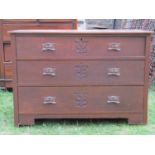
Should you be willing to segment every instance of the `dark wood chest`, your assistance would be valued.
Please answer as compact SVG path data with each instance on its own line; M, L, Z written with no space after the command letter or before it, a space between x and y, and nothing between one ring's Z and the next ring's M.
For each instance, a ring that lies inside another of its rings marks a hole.
M25 125L34 124L35 119L44 118L121 118L128 119L128 124L142 124L147 122L147 112L148 70L148 60L150 49L150 42L151 32L147 31L93 31L89 30L85 31L68 30L62 31L64 30L20 30L11 32L12 42L12 49L14 52L14 99L15 121L15 125Z
M11 45L10 38L8 31L12 30L23 29L76 29L77 27L77 21L74 19L2 19L4 20L0 20L0 87L11 88L12 88L12 53L10 45Z

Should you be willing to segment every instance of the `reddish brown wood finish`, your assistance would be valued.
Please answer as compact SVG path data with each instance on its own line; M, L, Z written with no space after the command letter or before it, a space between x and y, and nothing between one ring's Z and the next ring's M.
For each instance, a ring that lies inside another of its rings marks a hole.
M59 37L61 36L50 37L46 36L42 37L36 37L28 35L26 35L17 38L17 58L20 59L74 59L83 59L88 58L90 59L103 58L107 56L144 56L145 41L145 37L131 37L133 38L127 37L100 37L102 36L96 37L90 37L83 35L82 37L76 36L78 37L72 36L65 36ZM43 52L42 49L42 45L45 43L54 43L55 49L55 51L49 52ZM109 46L112 43L119 43L120 45L120 51L110 50L108 50ZM85 50L80 52L77 48L78 44L81 44ZM84 41L80 41L81 38Z
M1 79L4 77L4 68L3 61L4 63L3 50L3 44L2 35L0 35L0 80ZM0 19L0 34L2 33L2 24ZM4 87L4 81L0 81L0 87Z
M4 24L3 27L4 27L3 30L3 40L6 41L10 40L10 36L8 35L8 31L22 29L50 29L48 28L53 29L72 29L75 27L70 23L63 23L65 22L59 23L51 23L47 22L49 23L38 23L34 24L36 23L32 24L34 23L26 24Z
M73 61L74 60L70 60L68 61L19 61L17 62L18 68L18 85L23 86L30 86L28 85L37 86L63 86L84 85L118 85L144 85L144 61L138 61L124 60L120 61L114 60L108 60L110 61L105 60L83 61L79 60ZM55 75L53 76L47 75L43 75L43 72L45 68L54 68L55 70ZM120 74L119 76L115 75L108 75L110 71L108 70L112 68L119 68L120 70ZM35 71L34 69L32 66L35 66Z
M40 19L33 19L35 20L27 19L28 20L18 19L11 20L7 19L9 20L1 20L2 22L2 31L3 41L10 41L10 34L9 36L8 31L14 30L18 30L23 29L21 30L28 29L77 29L77 20L75 19L45 19L44 21L44 19L40 21Z
M7 88L12 88L13 86L12 79L13 81L12 75L13 77L13 67L12 65L13 61L12 63L13 56L13 52L11 52L11 46L9 42L4 42L3 45L3 55L4 59L3 63L4 69L4 77L3 75L4 80L7 80L5 81L4 82L4 86Z
M73 31L66 31L12 31L12 36L14 55L14 84L15 126L34 124L35 119L46 118L123 118L128 119L128 124L143 124L147 122L147 99L148 77L148 58L149 54L151 32L145 31L81 31ZM103 47L107 45L98 44L98 40L102 39L102 42L108 44L106 38L121 38L123 50L116 52L120 54L113 55L107 54ZM52 45L47 44L46 48L49 48L53 51L44 51L38 50L42 48L40 40L47 38L49 39L48 44L56 37L61 39L58 45L57 47L64 47L64 51L55 50ZM82 49L78 54L76 44L73 45L72 38L86 38L91 41L92 37L94 41L89 43L87 47L94 47L94 50L87 50L87 56L85 52L85 47L81 42L77 44ZM107 75L109 68L117 68L111 71L118 71L118 67L120 73L115 76L111 75ZM44 68L54 68L51 75L43 75ZM35 39L30 42L28 38L38 38L38 43ZM71 45L67 44L65 38L69 39ZM130 47L132 46L131 42L135 43L134 47ZM25 47L23 42L27 42ZM57 52L61 52L58 54L54 54Z
M131 124L143 124L144 122L143 118L143 114L139 113L130 113L124 112L126 113L112 113L114 114L108 113L102 113L102 115L100 114L93 115L91 114L86 114L88 115L82 114L67 115L65 114L66 115L61 114L57 115L53 114L47 115L42 115L36 114L38 115L32 114L22 114L20 115L19 113L19 124L26 125L34 125L35 121L35 119L63 119L61 118L70 119L104 119L102 118L107 119L126 119L124 118L128 119L128 123Z
M4 47L3 45L4 51L4 62L11 62L12 61L13 53L9 51L11 51L11 46L9 42L4 43Z
M11 38L12 45L11 46L11 50L13 53L13 58L12 56L13 64L13 74L14 72L13 77L13 84L12 82L13 86L13 92L14 108L14 125L17 126L19 125L19 120L20 122L19 118L19 114L18 116L19 109L18 106L19 108L18 101L18 91L17 82L18 84L17 77L17 72L16 57L17 57L16 52L16 37L12 35Z
M20 87L18 88L19 100L19 113L22 114L57 114L55 115L62 114L68 114L66 115L75 114L92 114L92 115L105 113L110 112L110 113L125 112L143 112L143 86L139 87L133 86L134 87L126 86L114 86L110 87L104 86L106 87L92 87L94 88L88 87ZM57 102L54 104L43 104L44 98L48 96L52 96L56 98L55 101ZM108 100L108 96L119 96L120 103L119 104L113 103L107 103ZM80 101L78 103L78 99L79 95L81 98L81 104Z
M73 19L2 19L4 20L0 20L0 45L1 43L0 52L0 86L2 87L12 88L12 61L13 53L10 49L10 45L11 45L10 41L10 36L8 33L8 31L21 29L76 29L77 27L77 20Z

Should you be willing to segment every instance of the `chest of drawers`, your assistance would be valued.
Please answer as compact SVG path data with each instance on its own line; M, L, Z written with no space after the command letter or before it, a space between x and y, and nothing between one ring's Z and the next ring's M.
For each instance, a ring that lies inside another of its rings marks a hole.
M77 27L77 20L75 19L2 19L4 20L0 20L0 87L11 88L12 88L12 58L13 52L11 51L11 47L10 36L8 33L8 31L20 29L76 29Z
M14 53L14 111L15 125L25 125L34 124L35 119L54 118L80 118L84 119L89 118L93 119L102 118L120 118L127 119L129 124L142 124L147 122L147 102L148 80L149 67L148 60L150 49L151 32L147 31L95 31L87 30L83 31L69 30L19 30L10 32L12 40L12 49Z

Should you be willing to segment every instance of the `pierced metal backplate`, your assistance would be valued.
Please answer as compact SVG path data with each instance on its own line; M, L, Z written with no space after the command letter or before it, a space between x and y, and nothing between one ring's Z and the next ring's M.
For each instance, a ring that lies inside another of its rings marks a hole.
M84 38L80 37L82 38L79 38L75 40L75 45L76 43L75 48L77 53L87 53L88 51L87 47L88 41Z
M75 73L77 78L82 79L87 77L88 75L88 66L86 65L78 64L80 65L75 65L74 69L75 67Z
M73 94L75 95L75 105L78 107L82 108L87 106L87 101L88 103L87 98L87 93L77 93Z

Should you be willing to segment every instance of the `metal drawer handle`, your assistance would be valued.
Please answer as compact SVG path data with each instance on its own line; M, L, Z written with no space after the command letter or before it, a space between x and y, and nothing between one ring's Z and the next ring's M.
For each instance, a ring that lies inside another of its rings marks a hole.
M50 96L46 96L48 97L44 97L43 105L44 104L56 104L56 97Z
M3 62L3 64L12 64L12 61L5 61L7 62Z
M54 51L56 50L55 45L55 43L53 43L45 42L47 43L43 43L42 46L42 50L43 52Z
M108 97L107 103L110 104L108 103L120 104L119 96L108 96Z
M41 73L45 76L54 76L52 77L56 76L56 68L52 68L48 67L47 68L43 68L43 73Z
M120 43L109 43L109 44L108 50L111 51L116 51L117 52L121 51Z
M120 68L109 68L108 71L107 75L108 74L110 76L120 76Z

